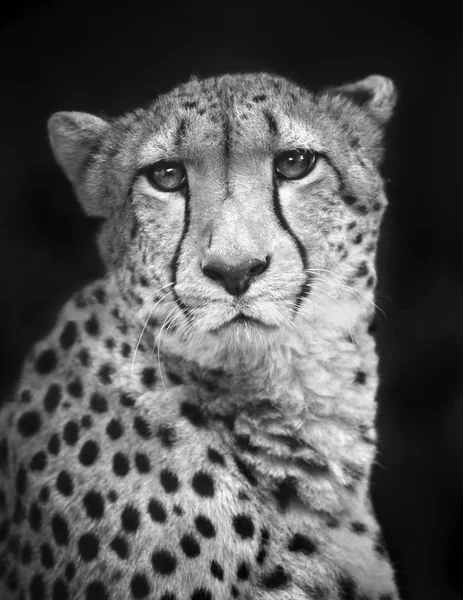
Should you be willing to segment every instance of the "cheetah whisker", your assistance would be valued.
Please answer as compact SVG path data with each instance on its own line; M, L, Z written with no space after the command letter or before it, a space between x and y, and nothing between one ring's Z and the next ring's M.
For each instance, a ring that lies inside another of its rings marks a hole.
M147 326L152 314L155 309L166 297L172 293L172 291L169 291L158 300L153 306L148 315L137 343L134 352L131 368L131 374L133 375L135 361L137 352L141 342L143 336Z
M159 371L160 376L162 385L166 396L170 402L170 398L165 384L160 356L160 350L162 333L171 314L176 311L177 307L176 304L168 314L165 318L158 334L155 340L153 349L157 346L157 359Z
M146 298L141 297L144 300L142 304L135 309L132 309L133 313L128 323L132 324L137 314L145 307L147 303L152 301L157 295L160 292L167 287L174 285L173 282L163 286L159 288L154 292L148 290L146 293ZM123 315L125 318L130 309L129 307L124 311Z
M293 322L299 317L312 329L319 335L322 340L324 337L322 333L317 329L311 321L296 308L296 306L292 306L289 310L292 315L293 315L293 319L292 320ZM314 320L315 318L315 307L312 297L311 300L313 306L314 316Z
M347 312L340 302L337 299L330 295L324 290L316 289L312 288L311 293L314 293L320 295L318 296L325 299L327 298L336 303L343 311L346 316L350 322L351 324L352 322L351 316L347 313ZM348 331L353 341L354 340L355 342L355 338L352 333L351 327L348 323Z
M331 281L330 277L321 275L319 272L324 272L328 273L332 276L336 277L340 281L337 285L343 288L351 291L357 294L370 304L377 310L381 312L386 320L387 322L387 316L383 310L375 303L362 292L348 285L342 277L329 270L325 269L314 269L310 268L305 272L309 273L315 273L319 279L325 278L327 281Z

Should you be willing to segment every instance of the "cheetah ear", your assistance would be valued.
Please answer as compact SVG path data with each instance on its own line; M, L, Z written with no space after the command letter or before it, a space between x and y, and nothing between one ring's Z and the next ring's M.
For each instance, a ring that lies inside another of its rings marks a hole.
M356 104L364 108L381 124L386 124L392 116L397 99L397 90L392 80L387 77L379 75L372 75L364 79L356 82L343 85L330 91L347 97Z
M73 185L77 183L86 165L98 151L104 135L109 130L110 125L107 121L90 114L78 112L57 112L51 116L48 122L48 133L50 142L55 159Z

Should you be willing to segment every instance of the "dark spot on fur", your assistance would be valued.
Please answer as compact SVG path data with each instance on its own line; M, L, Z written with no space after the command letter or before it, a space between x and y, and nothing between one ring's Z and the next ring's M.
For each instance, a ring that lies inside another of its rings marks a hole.
M137 234L138 230L138 222L135 217L134 218L130 232L131 241L132 240L134 240Z
M54 515L51 522L53 536L57 545L64 546L68 544L69 536L69 531L68 527L67 522L64 518L59 515Z
M112 419L108 424L106 428L106 432L110 439L115 440L119 439L123 434L123 430L122 426L118 420L114 419Z
M172 383L175 385L181 385L183 382L182 378L178 375L175 373L171 371L167 371L166 374L171 383Z
M377 554L380 558L385 558L387 554L385 546L384 541L381 534L378 534L375 542L374 549Z
M362 277L366 276L369 272L367 263L365 262L367 261L362 261L358 266L356 272L356 277Z
M338 584L340 595L340 600L357 600L356 587L354 580L347 576L343 576L338 580Z
M62 395L61 388L58 384L52 384L45 395L43 402L45 410L50 413L54 412L59 404Z
M361 534L365 533L367 532L367 528L365 524L359 521L353 521L351 524L351 529L354 533Z
M288 545L288 549L293 552L300 552L304 554L309 555L313 554L317 549L316 544L310 539L306 536L300 533L296 533L291 539Z
M225 466L225 460L222 454L221 455L218 451L211 447L209 447L208 450L207 455L210 462L223 466Z
M200 547L196 539L190 534L187 534L182 536L180 540L180 545L185 555L190 558L196 558L200 553Z
M30 462L29 466L31 471L43 471L45 468L47 464L47 456L45 452L44 451L40 451L36 453L35 453Z
M154 572L163 575L169 575L175 571L177 565L177 561L174 555L172 555L169 551L160 549L153 552L152 557L152 565Z
M137 509L130 505L126 505L121 514L121 521L122 527L126 532L131 533L136 532L140 524L140 515Z
M240 458L236 455L234 455L233 458L236 465L239 471L248 481L252 486L257 486L258 482L253 472L251 467L250 467Z
M130 586L131 588L132 597L136 599L140 599L145 598L149 595L150 591L150 587L147 579L144 573L135 573L132 578Z
M63 439L68 446L74 446L77 442L79 438L79 427L76 421L68 421L65 425L63 429Z
M98 414L102 414L107 412L108 408L108 403L105 397L95 391L90 398L90 407L92 411Z
M357 384L365 384L366 382L366 374L364 371L360 370L358 370L355 375L354 382Z
M81 464L85 466L92 466L97 459L99 455L99 447L97 443L92 440L88 440L82 446L78 457Z
M120 396L120 402L122 406L129 408L134 406L136 402L132 395L128 393L124 392L122 392Z
M107 299L105 290L102 288L97 288L94 292L94 296L98 303L102 304L103 305L105 304Z
M156 373L154 368L152 367L145 367L142 372L141 376L141 380L144 386L149 387L147 388L152 388L156 381Z
M274 116L269 110L264 110L263 113L268 125L270 133L273 135L277 135L278 133L278 128L276 120Z
M273 571L262 577L262 581L261 585L267 589L279 589L283 588L289 584L290 578L289 576L281 565L278 565Z
M68 349L75 343L77 336L77 326L75 321L68 321L61 334L60 339L60 344L64 351Z
M72 397L77 398L81 398L83 394L83 388L81 380L78 378L76 378L68 384L67 389L68 392Z
M210 474L203 471L198 471L193 476L191 484L193 489L199 496L206 497L214 497L214 483L213 479Z
M141 474L145 474L150 472L151 468L150 462L148 457L145 454L137 452L135 455L135 466L139 473Z
M179 487L179 481L177 475L168 469L163 469L160 474L160 481L163 488L167 493L173 493L177 491Z
M171 448L175 444L176 440L176 434L175 429L171 426L161 424L158 428L156 434L159 439L161 443L164 447Z
M285 511L287 508L291 500L297 498L297 488L295 480L291 477L287 477L287 478L280 482L277 487L274 491L274 495L277 501L280 510Z
M148 512L151 518L154 522L163 523L167 520L167 513L165 508L163 504L156 499L152 498L148 504Z
M35 368L38 373L42 375L48 374L52 372L55 368L57 364L58 359L56 354L53 349L47 349L40 354L37 359L35 363Z
M140 437L144 439L149 439L151 436L151 429L150 425L146 420L146 419L138 415L134 419L133 425L135 430Z
M94 581L87 586L85 600L108 600L109 596L105 586L99 581Z
M78 356L79 360L84 367L88 367L90 363L90 356L89 351L85 348L83 348L79 351Z
M25 437L30 437L36 434L39 430L41 426L41 419L38 411L29 411L22 414L17 423L17 427L20 434Z
M83 499L83 504L86 511L88 517L93 520L98 520L102 518L104 514L104 500L101 494L95 490L91 490L86 493Z
M87 333L92 336L97 336L100 332L100 328L99 323L95 315L92 315L86 322L84 326Z
M181 119L178 126L175 136L175 143L178 147L179 146L181 145L183 141L185 136L187 123L186 119Z
M211 538L215 537L216 533L215 528L209 518L203 515L198 515L195 519L195 524L198 531L203 537L207 538Z
M113 350L115 346L115 342L113 338L110 337L105 339L105 347L109 350Z
M232 521L233 527L236 532L241 538L245 539L249 539L253 538L255 530L254 524L252 520L249 515L243 514L239 514L234 516Z
M294 462L300 469L313 476L317 476L329 473L329 466L320 459L310 459L299 457L294 460Z
M55 432L50 438L47 447L49 453L53 455L57 455L58 454L60 450L61 444L59 436Z
M224 572L222 567L221 566L216 560L212 560L210 568L212 576L220 581L222 581L224 576Z
M59 492L64 496L72 496L74 489L74 484L71 475L67 471L63 470L58 474L56 481L56 487Z
M182 403L180 409L180 414L189 421L193 425L200 428L202 427L206 427L208 423L206 417L199 407L195 404L186 401Z
M113 457L113 473L119 477L125 477L130 470L130 466L129 461L127 457L124 453L120 452L116 452Z
M98 377L102 384L106 385L110 384L112 380L112 376L114 373L114 368L109 364L105 364L100 367L100 368L98 372Z
M235 434L234 439L237 446L241 451L247 452L251 454L256 454L259 450L258 446L255 446L251 441L249 435L243 434Z
M357 202L357 198L353 197L355 196L348 195L344 195L343 197L343 201L348 205L351 206Z
M99 549L99 543L98 539L96 535L90 532L89 532L82 535L79 539L77 545L80 558L85 562L89 562L93 560L97 557Z
M191 600L213 600L213 598L212 594L208 589L204 588L195 588L191 596Z

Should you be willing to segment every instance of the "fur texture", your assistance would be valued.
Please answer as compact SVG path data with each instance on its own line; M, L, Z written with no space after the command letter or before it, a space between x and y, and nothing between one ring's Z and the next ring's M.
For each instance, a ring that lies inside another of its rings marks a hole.
M83 113L57 113L48 122L52 148L86 213L106 218L97 241L109 275L81 292L63 308L54 331L31 351L16 393L0 414L0 598L102 599L107 598L300 600L304 599L397 598L393 575L368 498L368 479L375 448L376 355L368 329L373 314L374 256L379 224L386 201L378 169L382 156L382 129L392 112L396 94L390 81L377 75L351 85L312 94L285 79L261 73L189 81L149 106L109 122ZM314 167L300 180L279 178L274 157L294 149L307 149L316 157ZM162 191L152 182L153 164L166 160L185 167L186 183L178 192ZM245 293L233 294L223 287L223 277L239 267L249 270L258 260L259 272L252 270Z

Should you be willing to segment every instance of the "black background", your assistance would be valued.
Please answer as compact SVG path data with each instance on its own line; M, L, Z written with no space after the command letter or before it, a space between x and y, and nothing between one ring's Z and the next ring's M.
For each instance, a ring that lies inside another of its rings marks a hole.
M75 289L102 272L91 238L97 225L82 216L62 175L53 162L46 138L46 120L55 110L77 110L115 116L148 100L192 75L205 76L226 72L268 70L288 76L307 86L343 83L377 72L392 77L400 90L400 102L390 132L387 170L390 205L385 219L379 257L378 302L387 315L379 320L377 333L381 379L378 422L381 443L372 482L374 502L385 531L386 542L397 565L404 596L415 600L463 597L463 584L458 551L463 530L463 399L462 234L463 200L461 190L463 123L462 41L457 11L442 3L425 5L374 4L270 2L265 4L130 3L62 0L45 6L16 3L3 10L0 45L0 386L5 390L14 380L28 347L51 327L58 308Z

